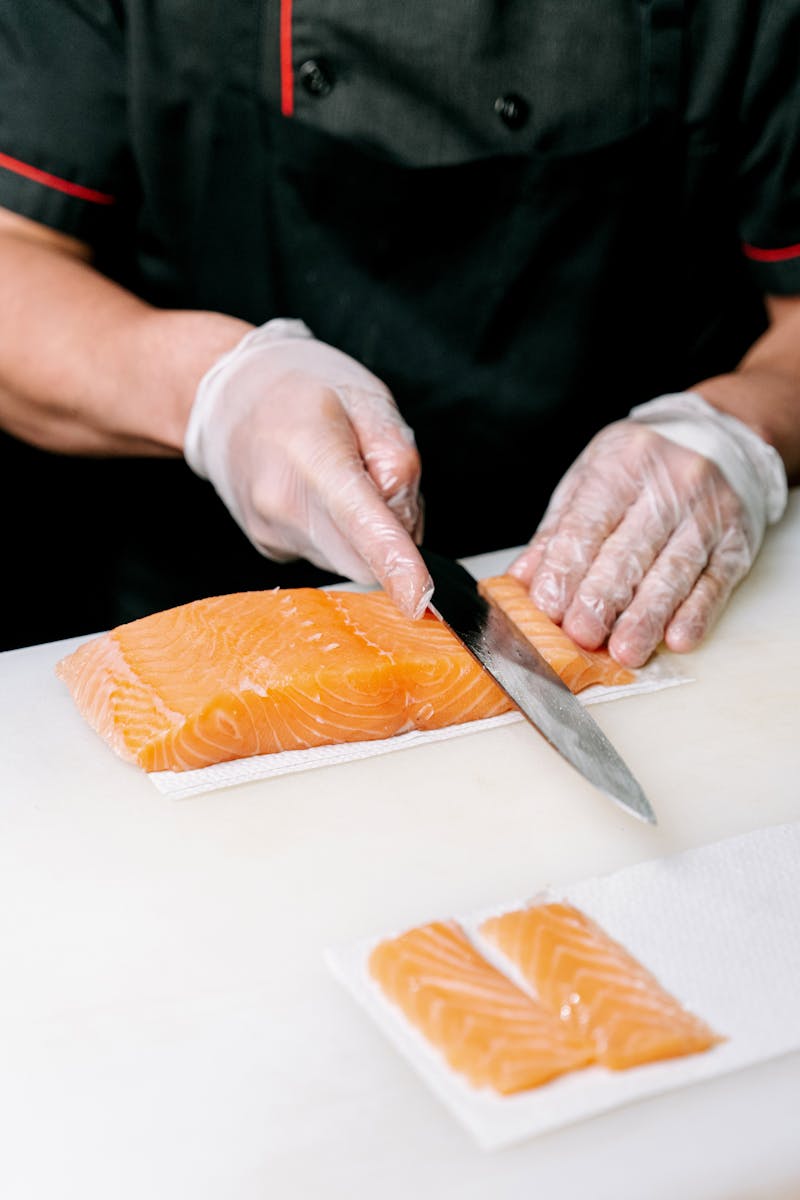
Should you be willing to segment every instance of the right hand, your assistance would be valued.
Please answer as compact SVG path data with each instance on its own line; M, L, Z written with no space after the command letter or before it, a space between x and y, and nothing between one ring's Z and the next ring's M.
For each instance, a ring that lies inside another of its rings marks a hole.
M183 442L187 462L197 474L210 480L243 531L261 553L280 562L302 557L318 566L363 583L378 581L402 611L417 618L424 612L434 586L414 543L421 537L420 464L412 432L403 420L386 385L352 358L315 338L301 322L278 320L254 330L207 372L199 384Z

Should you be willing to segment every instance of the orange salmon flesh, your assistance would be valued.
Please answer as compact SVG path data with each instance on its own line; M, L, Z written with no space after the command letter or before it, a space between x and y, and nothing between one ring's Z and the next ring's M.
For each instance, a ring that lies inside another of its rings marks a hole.
M302 588L240 593L195 601L121 626L85 644L59 662L56 669L88 723L120 757L147 771L184 771L239 758L338 743L384 739L409 730L435 729L498 715L514 708L513 703L443 624L430 612L419 622L404 617L383 592L359 593ZM606 657L580 650L528 600L522 585L507 576L483 581L483 592L511 610L510 614L574 691L593 682L618 683L634 678Z
M702 1052L722 1041L706 1024L680 1005L640 963L576 907L564 904L545 904L507 913L484 922L479 932L520 972L526 991L484 958L455 921L433 922L380 942L370 955L368 969L384 994L455 1070L474 1086L505 1094L535 1088L557 1076L596 1064L620 1071L649 1062Z

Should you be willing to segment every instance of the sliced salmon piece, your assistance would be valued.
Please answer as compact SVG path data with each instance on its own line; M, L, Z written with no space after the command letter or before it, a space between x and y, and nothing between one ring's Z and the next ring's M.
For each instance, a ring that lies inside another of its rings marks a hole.
M593 684L612 686L628 684L636 678L633 673L615 662L606 649L591 651L578 646L561 628L535 606L522 582L509 574L482 579L479 583L479 591L483 597L500 608L535 646L574 694Z
M241 593L200 600L123 625L86 644L58 664L57 673L69 687L83 716L120 756L148 771L193 769L241 757L343 742L382 739L410 729L433 729L497 715L515 706L448 629L430 612L419 623L405 618L383 592L353 593L304 588ZM624 682L634 677L600 654L580 650L558 628L531 605L521 584L507 575L481 584L488 595L512 606L509 614L575 691L591 682Z
M547 903L501 914L484 922L479 932L514 964L548 1010L559 1015L565 1026L592 1041L596 1062L618 1071L651 1061L703 1052L722 1040L708 1025L683 1007L627 950L607 935L593 920L568 903Z
M531 1088L588 1063L593 1052L589 1044L526 994L478 953L456 921L428 923L379 944L369 958L369 971L388 998L398 1006L407 1018L444 1057L453 1069L466 1077L475 1088L490 1087L503 1095Z
M384 593L348 593L308 588L242 593L201 600L131 622L87 643L59 663L57 669L87 721L121 757L149 771L193 769L240 757L335 743L385 738L412 728L428 729L498 715L514 705L433 613L418 623L404 617Z

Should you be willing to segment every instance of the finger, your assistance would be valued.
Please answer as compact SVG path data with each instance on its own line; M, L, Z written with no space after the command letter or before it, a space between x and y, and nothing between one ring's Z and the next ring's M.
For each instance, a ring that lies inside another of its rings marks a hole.
M419 490L421 467L413 432L404 420L388 391L368 391L354 386L338 386L336 390L353 426L361 457L379 493L404 527L413 534L419 522Z
M626 490L615 486L614 481L592 473L585 476L580 487L576 489L568 506L564 508L554 529L549 534L531 580L530 591L534 601L552 620L560 622L571 604L578 586L594 561L600 548L619 523L631 502L631 498ZM532 553L535 562L536 549Z
M578 587L563 620L563 628L575 641L589 649L596 649L606 641L618 617L630 604L637 588L674 531L678 520L677 506L660 491L645 491L606 540Z
M354 471L351 467L336 480L328 502L331 521L348 548L352 549L367 565L370 571L399 608L408 616L418 618L424 613L433 591L433 582L414 542L404 526L385 503L367 473Z
M245 527L255 544L270 557L301 556L316 565L363 583L380 582L398 605L409 616L423 615L433 585L411 537L383 500L364 464L354 426L336 390L312 388L305 392L295 389L294 406L308 408L284 430L269 470L259 469L263 453L257 439L246 447L254 461L254 481L244 494Z
M530 585L539 569L551 539L551 532L544 526L540 526L527 546L513 561L509 567L509 573L523 583ZM557 522L553 521L551 528L554 529Z
M735 587L747 573L752 561L752 554L745 533L737 528L729 532L711 556L707 566L686 600L678 607L665 632L665 640L669 649L675 652L687 652L698 646L718 617Z
M711 547L705 528L690 520L677 529L644 577L631 603L619 617L609 638L609 650L614 658L625 666L638 667L644 664L662 640L667 626L676 610L689 594L709 561Z
M562 514L569 505L582 480L582 470L578 461L562 478L553 493L542 518L528 546L517 557L508 568L508 573L513 575L524 583L530 585L541 563L552 535L558 527Z

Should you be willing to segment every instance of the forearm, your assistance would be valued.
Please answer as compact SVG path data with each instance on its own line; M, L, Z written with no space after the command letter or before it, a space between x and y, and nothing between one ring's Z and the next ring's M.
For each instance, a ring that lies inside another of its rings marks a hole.
M790 482L800 482L800 299L771 299L769 306L772 321L769 329L753 346L735 372L703 381L693 388L715 407L740 419L779 451L783 459Z
M165 456L180 453L185 425L197 383L209 366L251 327L244 322L218 313L158 311L104 277L75 253L41 240L0 231L0 426L16 436L41 447L66 453Z

